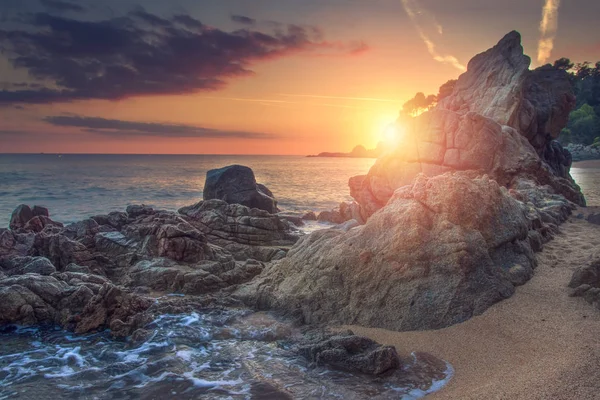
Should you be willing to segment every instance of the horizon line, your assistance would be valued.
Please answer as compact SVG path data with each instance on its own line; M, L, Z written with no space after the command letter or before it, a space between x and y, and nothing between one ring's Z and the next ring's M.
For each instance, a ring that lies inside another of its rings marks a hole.
M92 153L64 152L65 153L56 152L1 152L0 156L9 155L57 155L55 156L66 155L132 155L165 156L184 155L197 156L201 155L212 156L308 156L305 154L244 154L220 153Z

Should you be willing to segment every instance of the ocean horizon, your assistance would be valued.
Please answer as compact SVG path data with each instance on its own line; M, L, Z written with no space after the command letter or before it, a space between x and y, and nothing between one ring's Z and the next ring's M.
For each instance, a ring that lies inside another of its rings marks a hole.
M20 204L39 205L49 208L52 219L68 224L95 215L124 210L130 204L145 204L156 208L174 211L181 207L194 204L201 200L207 170L235 164L245 165L253 169L258 182L264 184L272 190L278 200L280 209L287 212L328 211L343 201L351 201L347 180L354 175L366 174L376 160L370 159L344 158L310 158L303 156L269 155L196 155L88 154L45 154L17 153L13 154L0 154L0 181L4 183L0 189L0 227L7 227L13 210Z

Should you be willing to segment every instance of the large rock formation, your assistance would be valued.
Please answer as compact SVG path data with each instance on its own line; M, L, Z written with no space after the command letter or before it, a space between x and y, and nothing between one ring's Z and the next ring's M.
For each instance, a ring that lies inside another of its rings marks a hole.
M523 52L518 32L510 32L493 48L476 56L469 62L467 72L460 76L451 95L442 100L436 108L413 119L399 121L400 128L405 132L398 146L381 157L366 176L353 177L350 181L351 195L361 204L364 217L368 217L386 204L397 188L410 184L419 173L434 176L450 171L471 171L475 174L488 174L502 185L510 189L518 179L526 177L541 185L549 185L555 193L561 194L571 201L583 205L585 201L578 187L569 176L571 157L555 140L566 123L570 112L575 105L575 99L566 73L547 66L532 71L528 69L531 60Z
M248 207L261 209L273 214L278 212L277 202L270 190L261 184L257 184L253 171L249 167L238 165L233 165L222 168L208 171L203 194L203 200L211 200L215 199L222 200L230 204L240 204Z
M386 206L370 218L365 225L343 232L336 229L316 232L302 239L284 259L267 267L264 273L238 292L241 298L259 308L276 309L292 313L307 323L327 323L356 324L402 330L439 328L463 321L484 311L496 302L512 295L515 285L524 283L532 276L536 263L531 247L529 231L534 225L541 225L540 215L532 215L526 206L509 195L508 191L487 177L472 179L468 176L448 173L430 179L421 174L414 184L398 190Z
M558 143L552 141L564 125L574 99L565 74L546 67L533 71L528 70L530 59L523 55L519 34L513 31L491 49L475 57L457 83L452 94L440 102L434 109L404 123L406 131L398 146L380 157L367 175L350 179L351 195L359 202L366 223L362 226L349 225L311 234L297 243L283 260L268 265L260 276L237 291L239 298L258 308L275 308L309 323L358 324L397 330L436 329L458 323L483 312L494 303L512 295L514 288L530 279L536 265L534 251L540 251L544 243L552 238L577 203L584 204L584 197L569 175L570 158Z

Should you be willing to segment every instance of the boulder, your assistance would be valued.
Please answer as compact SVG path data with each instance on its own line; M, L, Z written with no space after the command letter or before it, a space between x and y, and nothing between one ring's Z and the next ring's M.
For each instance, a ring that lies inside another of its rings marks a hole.
M294 350L311 362L319 366L328 366L348 372L354 372L371 375L380 375L387 372L400 369L402 364L394 346L383 346L368 338L357 336L350 332L346 333L307 335L301 343L296 346Z
M208 200L219 199L231 204L240 204L252 208L261 209L273 214L278 212L277 203L271 191L263 185L257 184L253 170L245 166L237 165L234 165L208 171L203 193L203 199Z
M31 209L28 205L21 204L14 210L11 216L9 225L10 229L15 230L22 228L24 228L26 223L34 217L34 215Z
M21 204L12 213L9 226L11 230L17 230L21 229L28 231L39 232L43 230L46 225L51 225L59 227L63 226L62 224L51 220L49 217L49 212L47 208L36 205L32 208L25 204Z
M484 311L495 303L512 295L516 286L532 276L536 261L527 236L531 225L526 206L509 195L508 191L487 177L471 179L467 174L448 173L431 178L420 175L414 184L398 189L385 207L373 214L366 224L344 231L334 229L318 231L301 239L290 251L287 257L266 267L261 275L237 290L236 296L251 306L261 309L276 309L299 318L306 323L353 324L397 330L437 329L461 322Z

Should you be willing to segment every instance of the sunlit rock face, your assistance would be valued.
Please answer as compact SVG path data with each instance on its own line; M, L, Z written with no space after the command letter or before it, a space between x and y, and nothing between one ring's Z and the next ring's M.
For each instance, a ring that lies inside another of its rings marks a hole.
M352 195L362 207L363 216L368 217L385 205L397 188L410 184L419 173L434 176L450 171L471 171L473 175L488 174L502 185L510 189L516 178L526 176L541 185L550 185L555 192L578 204L585 204L583 196L569 175L571 156L554 140L567 122L569 113L575 107L575 98L566 73L547 66L529 71L530 59L523 54L520 34L511 31L493 48L474 57L469 63L467 72L461 75L451 95L440 102L434 109L415 118L398 122L405 132L397 147L380 157L367 175L352 178L349 183Z
M333 229L316 232L304 238L292 248L287 258L269 265L261 275L236 294L257 308L277 309L288 312L308 323L329 323L354 324L398 330L436 329L458 323L484 311L493 304L513 294L515 285L522 284L532 276L536 263L528 234L533 222L524 204L511 197L506 189L487 177L473 179L462 173L448 173L431 178L420 175L413 184L397 190L387 205L372 216L366 224L345 232Z
M529 58L523 55L519 34L512 31L493 48L475 57L469 64L468 71L460 77L452 94L430 111L406 121L399 121L406 131L398 146L379 158L367 175L350 178L351 193L360 205L366 224L348 229L333 229L314 233L301 239L282 260L269 264L257 278L237 290L238 298L255 307L280 310L308 323L357 324L396 330L437 329L461 322L483 312L493 304L512 295L516 286L526 283L533 275L536 262L534 254L555 234L577 203L584 204L582 193L569 176L570 157L554 139L573 106L573 95L564 74L544 68L529 72Z

